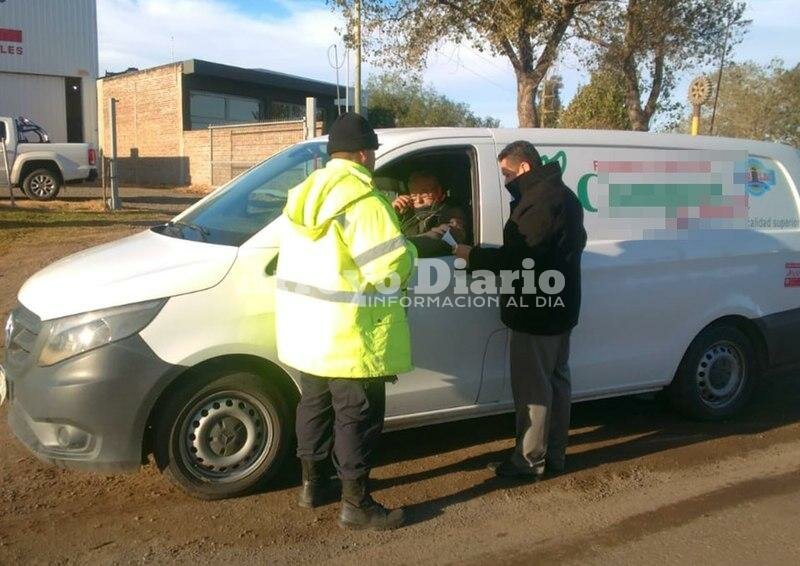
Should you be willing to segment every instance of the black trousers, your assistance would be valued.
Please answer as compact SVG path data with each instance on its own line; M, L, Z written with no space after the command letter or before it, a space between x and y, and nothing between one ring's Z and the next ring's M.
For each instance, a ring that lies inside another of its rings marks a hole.
M333 462L340 479L354 480L367 475L371 468L371 457L383 428L385 413L385 383L388 378L326 378L300 373L302 392L296 415L297 455L300 459L319 461L327 458L333 449Z

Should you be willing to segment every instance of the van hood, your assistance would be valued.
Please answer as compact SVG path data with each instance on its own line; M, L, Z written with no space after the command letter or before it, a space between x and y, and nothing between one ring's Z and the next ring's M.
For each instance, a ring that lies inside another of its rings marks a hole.
M95 310L194 292L213 287L222 280L236 259L238 248L180 239L158 234L149 230L144 232L86 250L66 257L50 265L29 278L18 293L19 301L43 320L47 320Z

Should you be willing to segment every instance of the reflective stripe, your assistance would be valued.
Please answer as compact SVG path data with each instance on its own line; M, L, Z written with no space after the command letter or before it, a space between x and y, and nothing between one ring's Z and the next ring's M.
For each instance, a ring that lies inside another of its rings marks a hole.
M276 279L276 285L277 289L293 293L299 294L326 301L348 303L358 303L363 295L361 293L344 291L333 291L311 286L307 284L299 283L282 279Z
M406 240L405 236L401 235L390 240L386 241L371 248L353 258L355 264L360 267L394 250L404 246Z
M276 289L302 295L321 300L333 302L367 305L382 301L396 300L402 297L402 293L381 294L383 293L365 294L357 292L343 291L332 291L309 285L283 279L276 279Z

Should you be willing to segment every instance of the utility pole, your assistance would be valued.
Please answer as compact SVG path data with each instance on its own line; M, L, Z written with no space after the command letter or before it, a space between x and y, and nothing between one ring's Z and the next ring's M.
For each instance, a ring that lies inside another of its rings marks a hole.
M354 90L354 111L361 114L361 70L362 48L361 25L361 0L355 0L355 28L354 33L356 56L354 72L355 87Z
M710 125L709 134L713 136L716 111L720 89L725 57L729 35L729 31L732 21L729 19L725 29L724 38L718 73L716 89L714 95L714 100Z

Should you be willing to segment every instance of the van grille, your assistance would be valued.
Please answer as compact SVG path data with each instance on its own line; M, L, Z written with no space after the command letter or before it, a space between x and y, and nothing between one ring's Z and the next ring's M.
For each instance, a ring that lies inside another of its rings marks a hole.
M37 339L42 327L42 323L39 317L21 304L13 311L13 327L7 348L7 357L6 359L9 369L18 369L25 365L34 349Z

